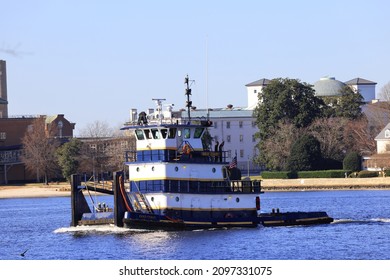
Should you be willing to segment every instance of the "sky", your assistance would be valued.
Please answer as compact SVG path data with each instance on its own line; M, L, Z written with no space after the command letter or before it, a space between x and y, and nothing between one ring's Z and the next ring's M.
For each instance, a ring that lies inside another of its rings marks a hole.
M383 0L361 1L336 0L318 1L213 0L184 0L144 1L54 0L0 0L0 59L7 62L8 105L9 115L47 115L64 114L69 121L76 123L75 135L94 122L104 122L117 129L130 118L130 109L135 108L141 111L156 107L153 98L163 98L177 110L185 107L184 79L187 74L194 82L191 87L193 105L199 108L225 107L228 103L237 106L247 106L246 84L262 78L290 78L313 84L323 76L331 76L343 82L359 77L377 82L376 93L390 81L390 1Z

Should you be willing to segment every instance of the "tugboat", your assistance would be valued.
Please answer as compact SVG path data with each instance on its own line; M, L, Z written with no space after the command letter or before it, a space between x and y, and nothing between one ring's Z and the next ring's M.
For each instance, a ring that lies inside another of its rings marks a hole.
M192 107L190 81L187 75L185 79L185 94L187 98L186 104L188 117L166 118L161 114L163 99L154 99L157 103L157 115L152 119L148 119L145 112L140 113L137 121L127 125L121 130L130 130L135 134L136 142L136 151L127 151L125 163L128 167L129 179L129 185L126 189L122 179L119 187L125 209L122 226L132 228L208 228L231 227L256 227L259 223L261 185L259 180L242 180L240 171L237 167L237 156L231 162L227 162L227 154L219 144L213 150L208 146L203 144L202 140L207 130L213 123L206 119L191 119L191 112Z
M114 177L113 190L108 190L94 186L93 191L114 195L114 209L97 207L92 212L84 196L83 191L89 191L88 186L82 183L79 174L72 175L71 201L72 207L72 226L85 225L115 224L120 227L148 229L163 229L167 230L184 229L238 227L279 226L325 224L334 220L324 212L290 212L282 213L278 210L271 213L260 213L260 203L261 185L259 180L241 179L241 172L237 167L237 155L231 161L227 162L227 152L223 150L223 143L217 143L212 151L210 143L203 141L212 123L209 119L191 119L192 108L190 82L187 75L185 82L187 117L177 116L166 116L162 114L162 102L166 99L154 99L157 103L157 114L152 117L143 112L140 113L137 120L127 124L122 130L128 130L136 136L136 151L127 151L125 164L128 169L128 185L124 178L126 171L115 172Z

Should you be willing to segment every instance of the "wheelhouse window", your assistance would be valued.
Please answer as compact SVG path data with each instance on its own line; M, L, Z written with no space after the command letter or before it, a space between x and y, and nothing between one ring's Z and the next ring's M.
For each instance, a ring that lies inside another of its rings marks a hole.
M175 138L177 129L175 128L169 128L168 138L170 139L174 139Z
M184 131L184 138L189 139L191 137L190 128L185 128Z
M147 139L152 139L152 136L149 129L145 129L144 132Z
M161 129L161 135L163 139L166 139L168 134L168 130L166 129Z
M195 129L194 138L199 138L201 137L204 130L204 128L197 128Z
M153 138L156 139L160 139L160 134L158 129L153 129L151 130Z
M139 129L138 129L136 130L135 131L135 135L136 133L137 140L144 140L145 138L143 131Z

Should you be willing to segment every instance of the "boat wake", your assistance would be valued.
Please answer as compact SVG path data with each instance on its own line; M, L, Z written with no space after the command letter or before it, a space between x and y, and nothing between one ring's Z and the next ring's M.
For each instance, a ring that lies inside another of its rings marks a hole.
M373 218L369 219L358 220L352 219L334 219L334 222L331 224L344 224L355 223L364 224L381 223L390 223L390 218Z
M93 225L89 226L65 227L59 228L55 230L54 229L54 233L64 233L83 234L87 234L91 233L98 234L124 234L138 232L148 232L151 230L137 229L133 229L118 227L114 225Z

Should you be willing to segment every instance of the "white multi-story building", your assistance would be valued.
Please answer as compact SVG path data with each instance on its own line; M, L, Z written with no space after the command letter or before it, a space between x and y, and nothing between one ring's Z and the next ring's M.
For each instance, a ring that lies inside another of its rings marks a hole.
M243 176L250 171L255 171L260 168L253 163L253 159L256 155L256 140L255 135L258 130L257 126L253 117L253 110L248 108L240 107L234 107L229 105L225 108L218 108L198 110L194 110L190 113L192 118L207 118L212 121L212 125L209 129L209 133L213 138L212 149L215 149L215 145L223 145L223 150L226 151L227 160L231 161L237 155L237 165L244 172Z

